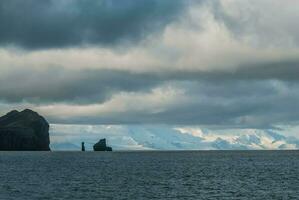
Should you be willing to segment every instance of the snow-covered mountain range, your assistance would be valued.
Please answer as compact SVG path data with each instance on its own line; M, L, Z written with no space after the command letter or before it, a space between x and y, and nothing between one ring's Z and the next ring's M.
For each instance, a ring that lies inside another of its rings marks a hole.
M242 129L224 130L209 130L196 127L181 127L159 126L139 126L135 125L127 126L104 126L76 125L57 125L53 124L50 133L52 150L80 150L80 145L83 140L87 144L87 149L91 149L93 144L97 142L101 138L107 138L108 143L116 150L241 150L239 149L245 150L280 149L297 149L299 146L299 140L294 137L288 137L273 130Z

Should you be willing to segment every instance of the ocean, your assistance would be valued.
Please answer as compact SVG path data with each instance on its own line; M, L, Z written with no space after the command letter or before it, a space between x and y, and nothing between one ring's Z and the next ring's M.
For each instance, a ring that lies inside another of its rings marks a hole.
M73 200L120 199L177 199L181 200L188 199L251 199L262 199L266 200L277 199L299 199L299 151L162 151L147 152L0 152L0 200L40 200L49 199L58 200L69 199Z

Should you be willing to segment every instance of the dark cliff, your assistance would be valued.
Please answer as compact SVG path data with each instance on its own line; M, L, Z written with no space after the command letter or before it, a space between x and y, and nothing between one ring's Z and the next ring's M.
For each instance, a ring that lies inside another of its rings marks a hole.
M41 116L37 113L31 110L27 109L26 110L19 112L15 110L8 113L4 116L0 117L0 150L11 151L48 151L50 150L49 146L50 142L49 137L49 125L47 121Z
M93 146L94 151L112 151L112 148L106 145L106 139L101 139L100 141Z

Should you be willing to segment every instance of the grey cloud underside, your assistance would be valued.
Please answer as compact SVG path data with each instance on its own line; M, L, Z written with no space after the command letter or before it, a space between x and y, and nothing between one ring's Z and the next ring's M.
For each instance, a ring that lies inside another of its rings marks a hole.
M273 128L278 124L295 124L299 121L298 112L299 99L298 62L294 60L290 61L269 62L247 66L230 71L223 71L217 70L205 72L186 72L179 71L167 72L136 73L117 70L72 70L59 67L52 67L47 70L31 70L25 67L21 70L0 78L0 100L9 103L18 103L27 102L35 104L50 104L54 103L79 104L86 105L104 103L120 92L137 92L141 94L149 94L153 88L169 85L174 88L183 89L185 93L176 98L175 104L158 112L129 110L124 112L109 113L104 115L75 116L68 117L60 116L48 116L50 123L106 124L166 124L201 125L232 128ZM150 102L146 101L137 103L145 106ZM187 101L182 101L185 97Z
M59 1L53 0L29 0L25 1L15 0L2 0L0 3L0 45L14 45L29 49L52 48L70 47L81 45L112 45L120 43L134 43L145 37L147 34L159 31L168 23L174 20L184 8L186 1L178 0L141 0L137 1L131 0L122 1L114 0L87 0L83 1L77 0L63 0Z
M134 92L143 91L145 92L158 85L163 81L158 78L147 74L138 75L125 71L101 70L95 70L75 71L52 67L52 68L45 71L38 71L22 70L5 77L0 78L0 91L1 95L0 100L11 103L26 102L42 104L54 103L60 102L81 104L98 103L105 102L114 94L120 92Z
M92 114L83 117L79 116L46 116L51 123L104 124L159 124L202 125L226 128L274 128L279 124L295 124L299 122L298 108L299 96L299 83L296 78L297 72L294 67L294 75L285 74L282 78L278 72L276 79L271 76L262 76L258 79L254 76L249 76L245 72L219 76L215 74L166 74L140 74L118 71L100 70L78 71L56 69L53 68L49 71L44 72L20 71L0 80L0 86L1 100L9 103L26 102L33 103L33 105L59 103L86 105L104 103L121 92L136 92L142 95L150 94L153 88L160 87L167 85L177 89L181 89L185 92L177 96L173 105L167 106L157 112L149 110L139 111L131 110L100 114ZM147 106L152 102L146 101L133 102L139 105Z
M297 108L299 100L299 87L298 83L294 83L270 80L256 81L255 82L243 80L244 81L210 82L202 82L199 84L192 83L188 86L184 86L189 88L186 93L186 96L190 96L192 100L188 104L184 104L177 108L172 110L166 111L163 115L164 120L168 120L169 123L178 122L193 124L203 124L218 127L216 126L223 127L248 128L252 127L259 128L273 128L272 125L283 123L295 122L299 120L297 113Z
M272 79L284 81L299 81L299 76L298 78L299 70L299 59L291 59L289 60L274 61L256 62L254 61L250 64L244 64L241 66L239 66L235 69L229 69L230 66L226 66L223 70L219 69L205 71L201 71L195 70L190 72L182 70L183 71L169 72L166 74L161 73L157 76L168 79L183 80L195 80L218 81L249 80L253 81L258 80L270 80Z
M118 70L75 70L63 69L59 67L52 67L47 70L32 70L26 68L2 77L0 75L0 100L8 102L20 102L24 101L38 103L36 102L45 103L62 102L82 104L99 103L109 100L113 94L120 92L147 92L154 88L169 82L176 83L192 81L197 82L209 82L212 84L224 84L228 82L227 86L233 81L252 81L275 80L285 81L297 85L299 70L299 61L286 61L284 62L268 63L239 68L240 69L229 71L222 71L218 70L207 72L183 72L179 71L167 72L136 73ZM231 91L235 90L231 87ZM257 90L255 92L260 95ZM243 91L248 93L248 90Z
M65 119L57 117L49 119L54 123L105 124L165 124L188 125L204 125L217 128L259 128L263 129L274 128L278 124L286 124L297 123L299 120L297 107L299 100L299 86L297 82L286 82L271 80L251 82L242 80L242 81L211 82L207 81L189 81L171 82L171 85L178 88L184 88L185 92L182 96L178 96L176 104L158 112L129 111L102 115L90 116L82 118L78 116ZM186 98L188 100L181 100Z

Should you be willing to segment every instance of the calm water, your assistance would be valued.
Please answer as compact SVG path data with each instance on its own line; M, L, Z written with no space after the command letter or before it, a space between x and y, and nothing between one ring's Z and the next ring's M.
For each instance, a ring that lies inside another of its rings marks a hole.
M108 153L86 152L0 152L0 199L6 200L15 199L25 200L46 199L123 199L299 199L299 151L216 151L206 152L112 152Z

